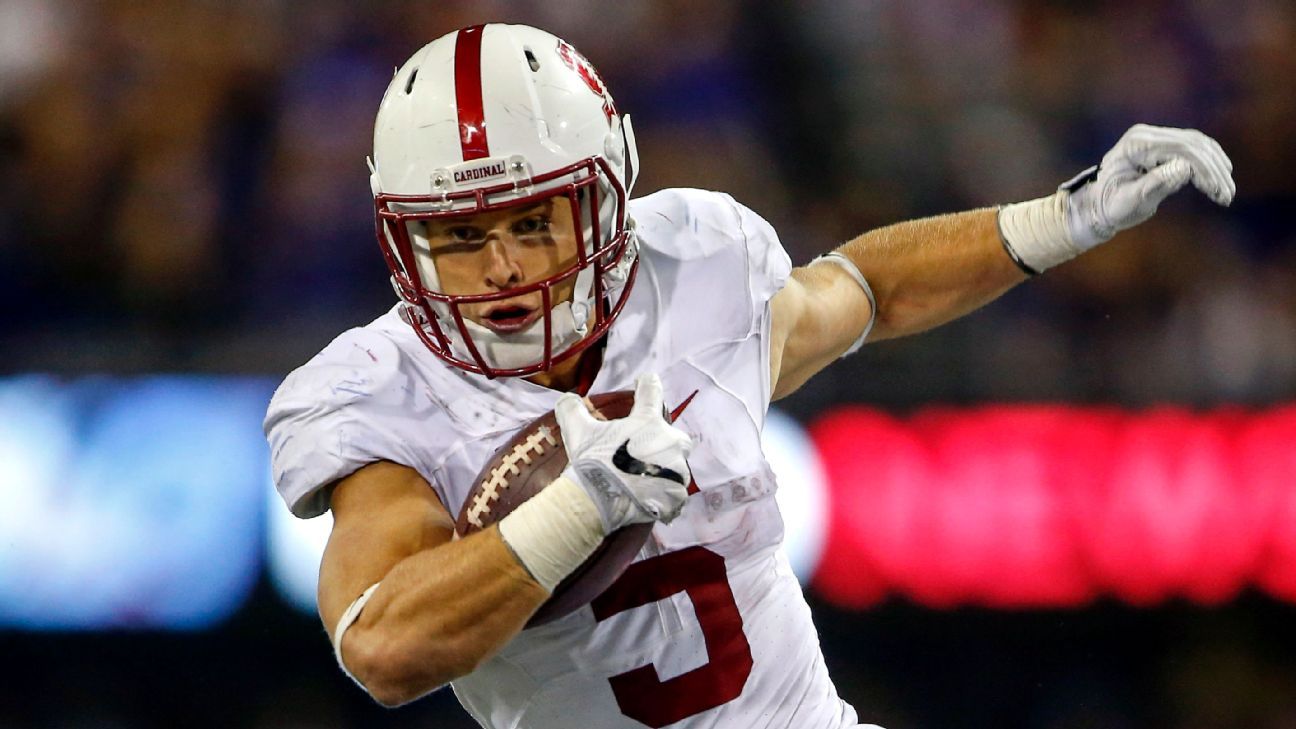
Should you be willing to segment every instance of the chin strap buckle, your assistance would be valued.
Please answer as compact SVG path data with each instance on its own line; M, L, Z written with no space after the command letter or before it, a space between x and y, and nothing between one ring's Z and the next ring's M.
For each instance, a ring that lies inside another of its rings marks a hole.
M571 308L575 333L580 337L585 337L588 333L588 323L590 308L588 301L572 301Z

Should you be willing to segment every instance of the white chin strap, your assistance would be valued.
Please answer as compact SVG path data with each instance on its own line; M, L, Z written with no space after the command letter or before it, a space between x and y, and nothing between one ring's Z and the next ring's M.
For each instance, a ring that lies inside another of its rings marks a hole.
M533 365L543 360L544 353L544 318L539 319L523 330L507 334L496 332L465 317L464 324L485 363L493 369L514 369ZM554 357L579 340L587 329L584 318L578 332L571 302L564 302L551 309L551 351ZM462 340L462 335L454 323L443 319L440 324L450 340L453 353L458 357L470 362L475 361Z

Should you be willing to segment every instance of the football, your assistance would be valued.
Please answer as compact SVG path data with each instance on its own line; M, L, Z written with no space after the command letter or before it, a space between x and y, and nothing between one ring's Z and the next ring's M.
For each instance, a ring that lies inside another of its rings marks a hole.
M461 537L480 530L500 520L559 476L569 462L555 416L552 411L529 423L494 453L476 479L456 522L456 530ZM653 524L631 524L609 535L589 558L557 586L551 596L530 619L526 627L535 627L564 616L593 600L624 572L648 538ZM610 420L628 416L633 405L634 393L630 391L618 391L589 396L598 416Z

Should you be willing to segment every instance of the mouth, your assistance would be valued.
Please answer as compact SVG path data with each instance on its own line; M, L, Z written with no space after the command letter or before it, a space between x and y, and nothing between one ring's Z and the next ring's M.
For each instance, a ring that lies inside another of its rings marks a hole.
M537 320L540 312L521 305L510 304L495 307L486 312L482 319L481 323L492 330L502 334L511 334L524 330Z

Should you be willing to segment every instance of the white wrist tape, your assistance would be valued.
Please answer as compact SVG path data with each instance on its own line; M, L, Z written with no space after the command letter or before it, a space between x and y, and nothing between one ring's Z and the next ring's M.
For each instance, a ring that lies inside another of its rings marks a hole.
M857 339L841 356L845 357L853 354L861 348L871 331L876 321L877 315L877 304L875 296L869 284L852 260L843 254L833 251L819 256L812 260L809 265L815 265L825 263L835 264L841 268L856 281L865 294L870 304L870 315L861 334Z
M1069 194L1066 190L1060 190L1051 196L1001 207L998 216L998 223L1002 240L1007 251L1020 266L1029 273L1038 273L1078 256L1084 250L1073 242L1067 223L1067 198Z
M599 510L585 490L567 477L561 476L498 522L498 529L505 542L535 579L550 594L564 578L582 564L600 545L605 535Z
M347 607L340 618L333 633L332 643L336 659L341 670L353 681L364 688L363 684L348 670L343 660L342 651L342 643L343 637L348 628L358 619L365 605L381 583L376 583L368 588Z

